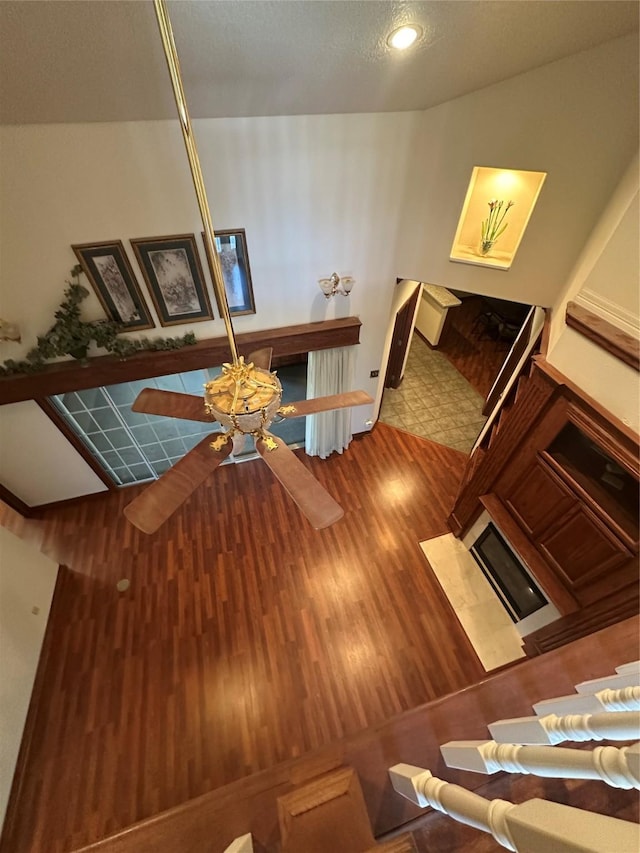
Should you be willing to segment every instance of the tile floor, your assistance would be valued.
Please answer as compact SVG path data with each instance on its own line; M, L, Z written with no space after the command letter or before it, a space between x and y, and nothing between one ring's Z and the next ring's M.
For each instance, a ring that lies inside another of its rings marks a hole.
M483 398L440 352L429 347L418 335L414 335L412 341L403 381L399 389L385 389L380 415L382 422L405 430L422 437L468 453L486 419L482 414Z

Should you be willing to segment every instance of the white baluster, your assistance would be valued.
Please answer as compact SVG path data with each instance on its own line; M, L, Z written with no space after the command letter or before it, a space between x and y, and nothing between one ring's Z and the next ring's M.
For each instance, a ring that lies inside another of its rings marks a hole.
M594 714L559 716L552 714L542 717L531 716L497 721L489 724L488 728L494 740L499 743L530 744L557 744L567 740L577 742L595 740L618 740L627 741L640 739L640 712L626 711Z
M616 673L620 674L624 674L632 672L637 672L639 680L640 683L640 660L620 665L621 666L616 667Z
M441 746L441 753L448 767L490 774L502 770L509 772L558 778L598 779L616 788L640 790L640 778L634 770L635 761L627 762L627 753L637 754L640 749L640 743L630 747L599 746L590 751L544 746L524 746L513 744L498 744L493 741L461 741L448 743Z
M579 693L594 694L605 689L616 690L631 687L638 686L640 679L637 669L624 673L586 681L576 685L575 689Z
M517 850L510 836L506 822L506 812L516 807L511 803L498 799L490 801L459 786L448 783L435 777L427 770L405 764L398 764L388 770L393 788L399 793L422 807L430 806L450 816L460 822L491 834L499 844L511 851Z
M431 806L459 821L492 835L501 846L518 853L539 853L544 850L559 853L638 853L638 827L633 823L538 799L516 805L503 800L488 800L461 787L436 778L426 769L400 763L389 770L392 785L396 791L418 805Z
M575 714L594 714L606 711L635 711L640 710L640 686L634 686L615 690L611 689L604 689L593 695L583 694L573 694L542 701L534 705L533 709L538 716L544 716L554 714L561 716Z
M254 847L253 849L252 835L249 833L236 839L225 849L224 853L253 853Z

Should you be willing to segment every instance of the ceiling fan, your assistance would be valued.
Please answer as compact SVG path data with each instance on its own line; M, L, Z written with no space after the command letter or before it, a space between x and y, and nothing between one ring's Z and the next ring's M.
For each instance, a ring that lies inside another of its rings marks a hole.
M155 482L149 486L123 510L127 519L145 533L153 533L188 499L193 492L232 452L235 437L254 436L257 451L315 529L321 529L334 523L344 514L342 509L280 438L268 431L275 418L294 418L374 402L365 391L354 391L281 405L282 386L271 366L272 350L269 346L249 354L248 359L238 355L203 179L183 90L177 54L167 10L164 0L153 0L155 8L204 229L205 242L212 262L213 282L221 308L233 361L223 365L221 374L206 384L204 399L197 396L153 389L143 389L131 408L136 412L218 424L227 429L208 435Z

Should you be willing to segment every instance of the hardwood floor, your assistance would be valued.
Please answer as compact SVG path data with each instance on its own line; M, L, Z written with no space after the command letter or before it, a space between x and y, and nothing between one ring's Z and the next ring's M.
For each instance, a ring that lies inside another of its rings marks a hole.
M509 351L510 343L493 339L474 327L475 321L484 308L482 297L474 296L464 298L460 306L449 312L438 349L481 395L486 398L501 367Z
M147 537L126 523L121 510L142 486L46 511L41 521L22 526L24 535L42 536L42 550L66 565L57 588L39 681L39 697L27 723L32 736L1 846L2 851L57 853L82 846L152 814L380 722L397 713L477 681L485 674L419 549L417 542L443 533L466 457L461 453L379 424L372 434L354 442L346 453L323 461L300 454L303 461L346 510L344 520L318 533L309 527L261 461L222 466L156 535ZM119 594L116 582L128 577L131 588Z

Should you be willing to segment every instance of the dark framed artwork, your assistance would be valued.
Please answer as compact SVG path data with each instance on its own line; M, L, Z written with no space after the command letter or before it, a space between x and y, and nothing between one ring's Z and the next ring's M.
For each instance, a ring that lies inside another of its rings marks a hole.
M154 324L121 241L107 241L98 243L73 245L72 248L83 270L96 293L109 319L121 323L127 331L153 328Z
M135 253L152 297L162 326L167 326L213 319L210 301L207 293L202 269L196 246L195 236L191 234L162 237L136 239L130 241Z
M219 255L230 314L236 316L256 313L246 240L245 229L240 229L215 231L216 248ZM212 266L203 232L203 238L210 272L213 280ZM214 290L220 314L222 311L217 294Z

